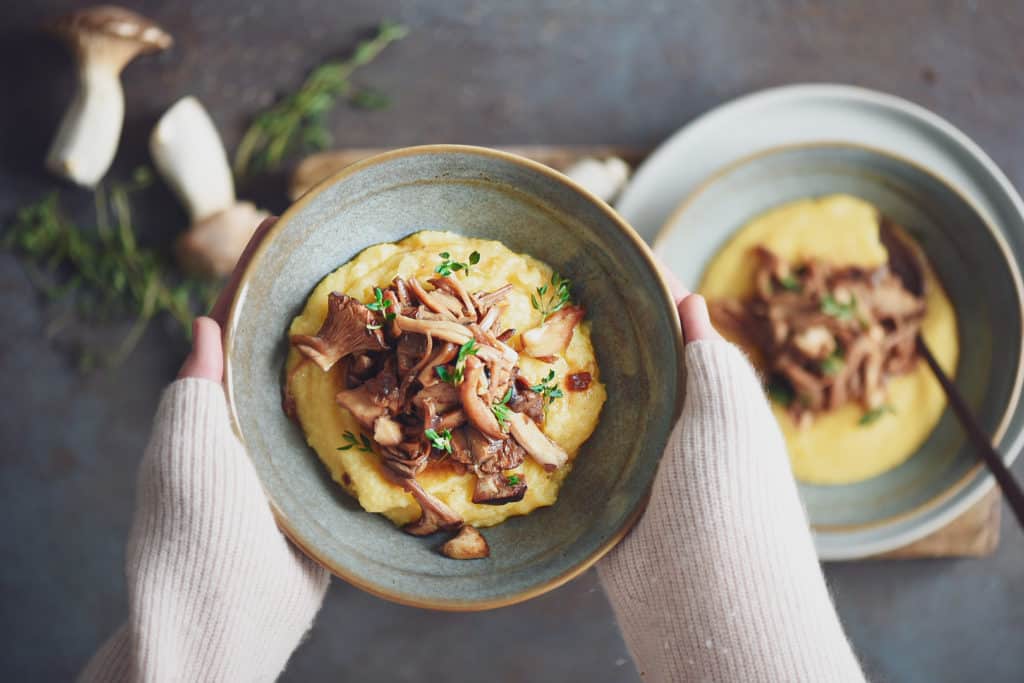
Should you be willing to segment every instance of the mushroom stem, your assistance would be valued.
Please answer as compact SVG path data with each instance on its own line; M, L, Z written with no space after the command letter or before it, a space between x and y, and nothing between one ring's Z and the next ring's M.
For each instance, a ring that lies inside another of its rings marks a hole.
M82 9L49 23L49 30L66 42L74 54L78 67L78 86L76 95L65 115L47 157L47 167L55 173L83 186L92 187L99 182L112 163L120 136L124 117L124 96L120 80L120 72L136 55L167 49L173 42L170 36L148 19L124 8L101 5Z
M624 187L630 175L630 167L621 159L617 157L611 157L601 160L587 157L580 160L565 170L565 174L606 202L612 201Z
M177 244L178 259L186 269L205 276L224 277L230 273L258 225L268 214L248 202L237 202L231 173L224 147L213 122L199 101L191 96L181 99L161 117L150 136L150 151L157 169L185 206L190 215L190 227Z
M77 93L63 118L60 127L48 154L46 165L51 171L80 185L94 187L110 167L116 152L124 117L124 97L118 70L113 70L108 63L84 63L79 67Z
M150 149L156 168L187 209L193 225L231 207L235 202L235 189L225 149L213 122L205 109L195 97L186 96L173 105L159 120L150 137Z

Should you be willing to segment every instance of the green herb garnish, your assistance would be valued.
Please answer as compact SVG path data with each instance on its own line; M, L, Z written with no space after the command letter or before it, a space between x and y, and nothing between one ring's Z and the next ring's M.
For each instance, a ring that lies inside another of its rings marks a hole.
M797 278L792 275L786 275L786 276L779 278L779 283L785 290L789 291L798 292L802 290L801 284Z
M852 318L857 310L856 300L852 296L848 303L841 303L832 294L827 294L822 298L820 310L827 315L829 315L839 320L847 320Z
M131 211L131 195L152 183L152 175L146 167L134 171L131 182L112 182L107 190L101 185L95 193L96 229L92 230L73 224L62 211L57 191L19 210L0 239L0 246L17 253L30 267L28 272L36 287L51 301L63 305L64 313L50 325L47 336L54 337L75 320L88 324L106 323L124 317L133 319L132 327L112 351L89 348L85 343L77 347L81 370L116 365L131 353L154 318L164 312L177 322L186 338L191 338L191 326L195 315L210 308L219 288L219 283L180 276L170 262L157 250L139 244Z
M504 427L509 419L510 409L507 405L512 396L513 388L510 386L506 393L500 401L492 405L491 409L500 426Z
M365 434L360 433L358 438L350 431L346 431L343 435L346 444L337 448L338 451L348 451L354 447L361 452L372 452L372 446L370 441Z
M379 91L372 89L364 89L354 94L351 98L351 103L358 108L370 110L380 110L387 109L391 104L391 99L385 94Z
M518 486L520 483L520 478L516 473L507 477L507 481L508 485L513 486Z
M531 386L531 390L540 393L547 404L551 403L555 400L565 395L559 387L556 377L554 369L550 369L549 372L538 384Z
M442 252L438 255L442 258L442 262L435 268L435 272L446 277L463 269L468 276L470 273L470 267L476 265L480 262L481 256L478 251L474 251L469 255L468 262L460 262L452 259L450 252Z
M372 97L367 95L367 91L355 91L350 79L357 69L371 62L390 44L406 36L409 32L406 27L391 21L383 21L373 38L359 43L348 60L328 62L314 69L296 92L285 97L255 117L243 136L235 154L234 170L237 177L242 178L254 170L272 169L278 165L288 153L300 147L307 149L326 149L332 140L325 118L339 97L349 98L356 106L375 108L387 104L386 99L379 95Z
M843 368L845 364L844 358L842 352L838 349L829 356L822 361L821 360L820 368L825 375L833 376L838 374Z
M774 402L784 407L789 407L795 398L794 393L790 385L784 380L778 377L773 377L768 383L767 388L770 399Z
M445 382L455 385L459 384L463 381L465 360L469 356L477 354L479 349L474 339L471 339L460 346L456 359L454 371L450 371L444 366L436 366L435 370L440 379Z
M391 299L384 299L382 289L378 287L374 287L374 294L375 300L365 305L371 311L382 312L386 309L391 307L392 303Z
M571 281L562 277L555 271L551 276L550 287L547 283L535 289L537 294L531 294L531 305L542 314L542 321L571 303Z
M433 447L440 451L444 451L450 454L452 453L451 434L450 428L444 430L439 434L435 429L428 429L424 432Z
M857 423L861 426L866 426L873 423L882 417L887 413L895 414L895 410L889 404L885 404L867 411L861 417Z

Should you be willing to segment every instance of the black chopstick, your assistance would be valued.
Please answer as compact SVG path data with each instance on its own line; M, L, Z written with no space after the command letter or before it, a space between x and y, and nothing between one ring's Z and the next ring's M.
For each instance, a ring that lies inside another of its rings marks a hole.
M992 473L1003 493L1020 526L1024 529L1024 494L1019 483L1007 467L1002 458L992 445L990 439L981 428L959 391L940 366L920 334L917 338L917 349L928 364L948 397L951 407L962 425L981 459Z

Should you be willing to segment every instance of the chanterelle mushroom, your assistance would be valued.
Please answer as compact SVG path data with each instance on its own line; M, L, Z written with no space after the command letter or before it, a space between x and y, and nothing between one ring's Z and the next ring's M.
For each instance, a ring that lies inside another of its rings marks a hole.
M79 10L57 20L48 27L71 47L78 64L78 90L62 121L47 158L47 166L51 171L80 185L92 187L98 183L109 168L114 158L124 119L124 98L120 77L121 70L137 55L166 49L173 43L171 36L150 20L132 11L114 6L104 5Z
M525 332L521 335L524 351L535 358L545 358L564 352L572 340L576 326L580 323L585 315L585 309L578 306L568 306L551 315L546 322L539 326Z
M338 360L350 354L362 351L379 351L387 348L380 330L372 327L374 320L371 312L362 304L353 298L333 291L328 298L328 313L319 331L315 336L305 335L292 335L291 342L296 348L325 371L329 370Z
M548 438L535 422L522 413L511 412L508 416L508 424L512 436L535 461L549 471L555 470L563 466L568 460L568 455L565 450Z
M223 144L211 118L198 100L190 96L177 101L159 120L150 137L150 149L156 168L185 206L190 216L190 227L177 243L178 258L186 269L206 275L224 276L230 273L259 223L268 215L249 202L237 202L232 175Z
M475 527L467 525L462 527L457 535L442 545L441 551L446 556L452 559L458 559L462 560L487 558L489 554L489 547L484 537Z

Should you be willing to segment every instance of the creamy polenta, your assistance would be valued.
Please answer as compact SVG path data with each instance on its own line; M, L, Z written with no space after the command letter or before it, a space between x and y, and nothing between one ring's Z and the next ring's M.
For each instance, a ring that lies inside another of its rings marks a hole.
M509 283L513 288L501 318L502 326L518 331L507 343L520 349L520 333L541 325L542 315L531 305L531 294L551 281L553 269L535 258L514 253L499 242L468 238L446 232L424 231L398 242L373 246L323 279L311 294L302 313L294 319L289 331L291 335L315 335L326 318L328 295L335 291L365 302L374 301L374 287L385 288L397 276L425 281L434 276L440 253L449 253L452 260L466 262L473 251L480 252L479 262L457 276L469 292L495 290ZM566 350L546 362L520 354L519 373L533 383L542 381L552 369L559 378L586 371L593 378L586 390L570 391L548 405L542 431L569 454L570 463L550 473L530 458L508 475L517 475L529 485L522 500L501 505L473 504L474 475L437 462L415 476L417 482L428 492L448 506L468 524L481 527L496 525L511 516L527 514L538 507L552 505L579 449L595 429L606 396L591 340L589 321L578 325ZM359 426L351 414L335 402L340 380L337 366L326 372L308 361L293 346L288 357L286 371L295 412L308 441L335 480L368 511L382 514L400 526L418 519L422 511L412 496L385 476L378 449L352 448L341 450L346 432L360 434Z
M892 410L868 424L862 424L863 408L851 403L817 416L810 425L799 428L783 405L772 404L786 440L795 476L802 481L814 484L846 484L865 480L897 466L909 458L933 430L946 405L945 395L925 364L921 361L911 372L892 378L887 387L887 404ZM886 263L889 256L879 237L879 213L873 205L852 196L838 195L792 202L769 211L747 224L720 250L705 271L699 290L709 299L744 299L754 288L753 275L756 265L753 248L764 246L782 258L795 263L816 259L842 266L878 267ZM942 368L951 375L955 371L958 355L956 315L953 306L933 270L925 263L926 311L920 331ZM732 340L744 346L756 364L762 360L757 349L738 337Z

